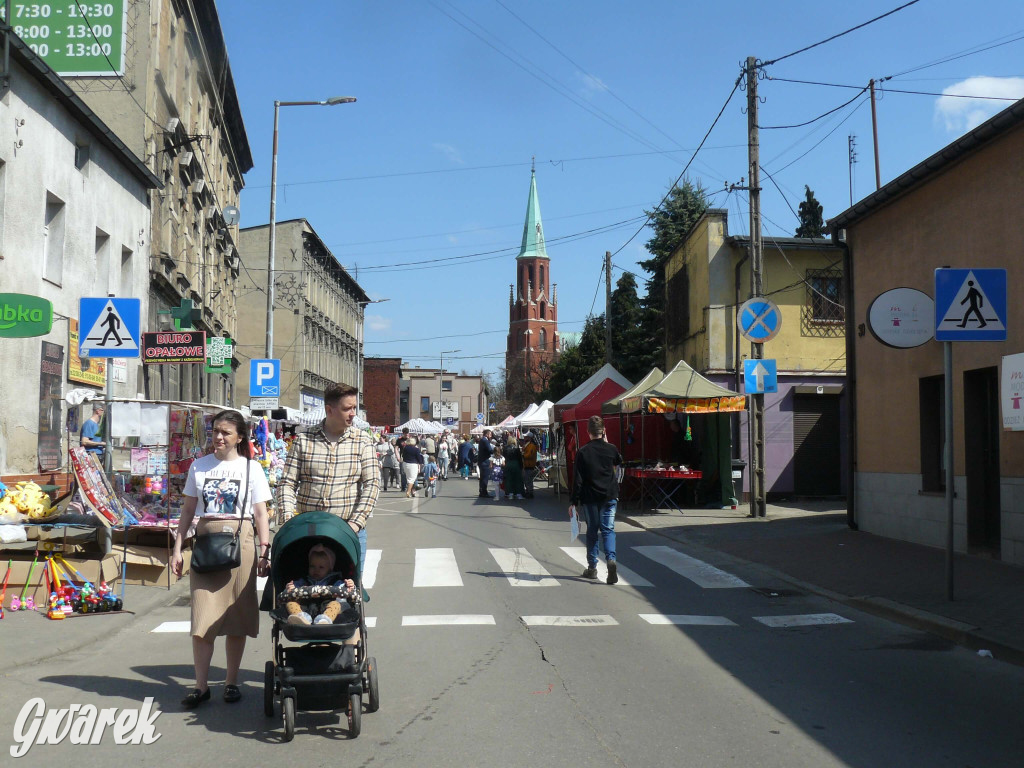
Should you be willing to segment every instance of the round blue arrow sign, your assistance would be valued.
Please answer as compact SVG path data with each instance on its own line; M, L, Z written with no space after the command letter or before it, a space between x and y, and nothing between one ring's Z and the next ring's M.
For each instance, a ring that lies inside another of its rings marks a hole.
M775 337L781 329L782 317L779 307L771 300L761 297L755 297L747 301L740 307L737 317L738 326L742 336L753 343L764 343Z

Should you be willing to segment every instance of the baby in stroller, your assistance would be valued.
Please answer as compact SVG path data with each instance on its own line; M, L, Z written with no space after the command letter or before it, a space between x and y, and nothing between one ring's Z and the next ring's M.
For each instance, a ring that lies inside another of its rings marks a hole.
M354 581L345 574L334 571L336 554L329 548L320 543L311 547L308 554L308 574L306 578L298 578L286 583L286 589L294 592L300 588L310 588L299 592L306 592L305 599L293 599L285 603L285 608L288 615L287 622L294 625L331 624L345 611L353 611L358 599ZM316 587L334 587L344 589L340 594L336 593L327 596L318 593L327 590L317 590ZM358 615L353 619L358 621Z

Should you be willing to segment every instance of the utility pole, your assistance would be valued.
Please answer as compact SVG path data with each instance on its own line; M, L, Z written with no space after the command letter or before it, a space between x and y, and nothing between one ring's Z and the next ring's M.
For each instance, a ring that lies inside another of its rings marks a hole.
M849 168L850 208L853 204L854 191L853 184L853 166L857 163L856 144L856 137L853 133L848 136L848 162Z
M876 104L875 87L875 80L871 79L869 83L870 91L871 111L874 148L875 175L876 179L876 190L880 189L880 167L877 124Z
M750 216L749 226L750 234L751 298L763 297L763 258L760 204L758 106L757 84L758 78L758 69L755 57L748 57L746 61ZM764 393L750 394L749 432L750 484L750 517L766 517L764 398ZM763 343L751 342L751 359L757 360L764 359Z
M611 297L612 292L611 285L611 252L606 250L604 264L606 291L605 332L606 363L612 364L612 330Z

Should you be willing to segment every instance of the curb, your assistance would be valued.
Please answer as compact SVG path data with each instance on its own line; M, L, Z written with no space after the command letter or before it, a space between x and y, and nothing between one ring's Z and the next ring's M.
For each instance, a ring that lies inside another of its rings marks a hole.
M702 544L698 544L666 533L659 529L646 527L642 521L632 517L623 517L623 521L635 527L698 550L702 549L718 553L722 556L756 569L805 591L874 616L940 637L968 650L975 651L988 650L996 660L1024 667L1024 648L1016 647L991 637L981 628L893 601L887 598L867 595L857 596L846 595L796 578L769 566L732 555Z

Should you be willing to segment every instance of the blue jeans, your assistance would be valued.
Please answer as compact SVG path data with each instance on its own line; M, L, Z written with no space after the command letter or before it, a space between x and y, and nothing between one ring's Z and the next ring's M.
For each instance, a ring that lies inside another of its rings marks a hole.
M617 500L611 500L603 503L581 504L583 518L587 525L586 535L587 561L588 567L596 567L598 560L598 538L600 532L606 561L616 561L615 537L614 524L617 504Z
M488 495L488 490L487 488L491 473L491 466L489 461L478 464L479 476L479 493L481 496Z
M366 558L367 544L367 532L364 526L357 534L360 546L360 576L361 578Z

